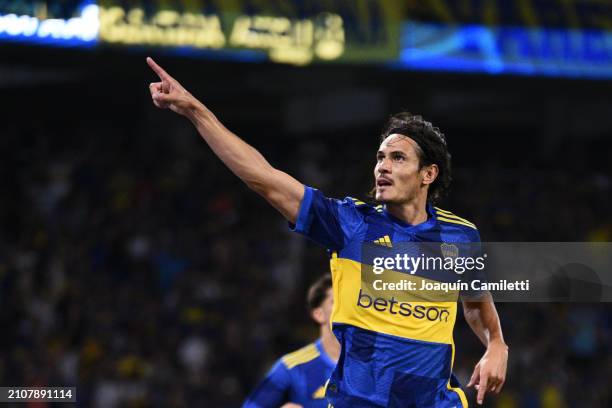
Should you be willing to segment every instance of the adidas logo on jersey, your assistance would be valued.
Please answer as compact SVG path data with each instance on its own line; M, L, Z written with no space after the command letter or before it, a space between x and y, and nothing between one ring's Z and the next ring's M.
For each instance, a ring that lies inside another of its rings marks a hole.
M392 248L392 244L389 236L387 235L385 235L385 236L374 241L373 242L377 244L382 245L387 247Z

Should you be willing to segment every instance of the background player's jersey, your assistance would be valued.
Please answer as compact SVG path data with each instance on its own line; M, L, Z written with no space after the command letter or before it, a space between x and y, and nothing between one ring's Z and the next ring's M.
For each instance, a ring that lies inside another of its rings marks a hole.
M447 211L427 206L428 221L413 226L393 217L382 207L373 207L350 197L342 201L327 198L317 190L305 186L305 193L294 229L330 250L333 284L334 306L331 318L333 330L341 345L341 356L328 384L326 395L334 407L467 407L467 400L452 375L454 347L452 334L456 317L457 296L443 301L415 299L414 292L375 293L364 289L372 278L372 266L363 258L367 246L379 245L389 248L402 243L437 243L439 250L444 246L457 248L457 244L481 241L474 224ZM398 281L405 277L418 281L444 282L444 276L419 271L414 275L386 269L381 278Z
M306 408L327 408L328 404L325 395L325 385L334 368L335 364L325 352L319 340L308 345L279 359L264 379L252 393L244 404L242 408L277 408L287 402L291 402L299 404Z

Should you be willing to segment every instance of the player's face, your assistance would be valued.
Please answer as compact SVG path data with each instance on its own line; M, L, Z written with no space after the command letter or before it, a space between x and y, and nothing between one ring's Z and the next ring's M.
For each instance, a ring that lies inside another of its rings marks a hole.
M422 176L419 170L419 158L417 153L418 145L410 138L406 136L398 134L392 134L385 139L381 144L377 154L377 163L374 169L374 173L376 186L375 191L375 197L377 201L385 203L395 203L399 204L411 201L416 195L419 189L422 185Z

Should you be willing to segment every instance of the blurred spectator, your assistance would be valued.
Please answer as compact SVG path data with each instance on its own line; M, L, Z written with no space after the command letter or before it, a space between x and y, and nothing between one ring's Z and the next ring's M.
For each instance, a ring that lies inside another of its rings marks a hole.
M41 119L21 128L4 126L0 143L7 154L3 170L14 169L5 183L10 195L0 202L4 230L0 231L0 322L3 328L0 379L4 385L76 385L82 406L238 406L247 392L278 356L317 336L303 309L303 292L308 283L328 267L324 250L291 235L281 217L235 179L192 134L157 138L159 126L138 122L133 130L113 131L86 121L73 130L48 119ZM527 407L604 406L612 401L609 380L612 376L612 310L605 305L499 304L511 358L504 394L487 400L498 408ZM443 206L477 223L484 241L554 241L609 240L612 202L610 177L598 173L575 173L558 169L530 170L526 180L524 168L503 168L494 158L481 165L455 168L453 192ZM372 163L350 162L328 157L340 142L307 139L279 142L271 158L281 167L334 196L351 195L364 198ZM458 319L455 338L459 348L455 370L464 384L483 349L462 319ZM372 148L371 141L352 137L346 155Z

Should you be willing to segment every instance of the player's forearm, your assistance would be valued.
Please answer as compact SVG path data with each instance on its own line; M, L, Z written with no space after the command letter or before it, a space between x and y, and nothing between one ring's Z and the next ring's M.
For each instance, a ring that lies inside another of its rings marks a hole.
M296 222L299 209L305 190L303 185L289 175L272 167L259 152L230 131L199 101L178 82L173 78L151 58L147 58L147 62L160 78L161 82L150 83L149 88L154 106L163 109L169 109L189 119L213 151L229 168L233 172L251 188L260 194L290 222Z
M177 81L173 78L151 58L147 58L147 63L156 73L162 81L149 84L149 88L154 105L159 108L171 110L188 118L195 126L200 134L210 146L213 151L234 173L253 189L258 190L265 186L274 186L274 170L261 154L223 126L209 110Z
M251 188L261 193L265 188L272 174L275 170L259 152L230 131L202 104L197 101L187 116L194 125L202 137L213 151L227 167Z
M493 302L491 300L485 301L464 302L464 313L466 320L474 332L486 347L494 343L505 345L500 320Z
M267 160L255 149L230 131L200 102L194 101L193 107L186 116L194 125L202 137L214 152L230 170L251 188L265 199L289 221L295 224L304 192L304 186L298 181L289 175L271 166Z

